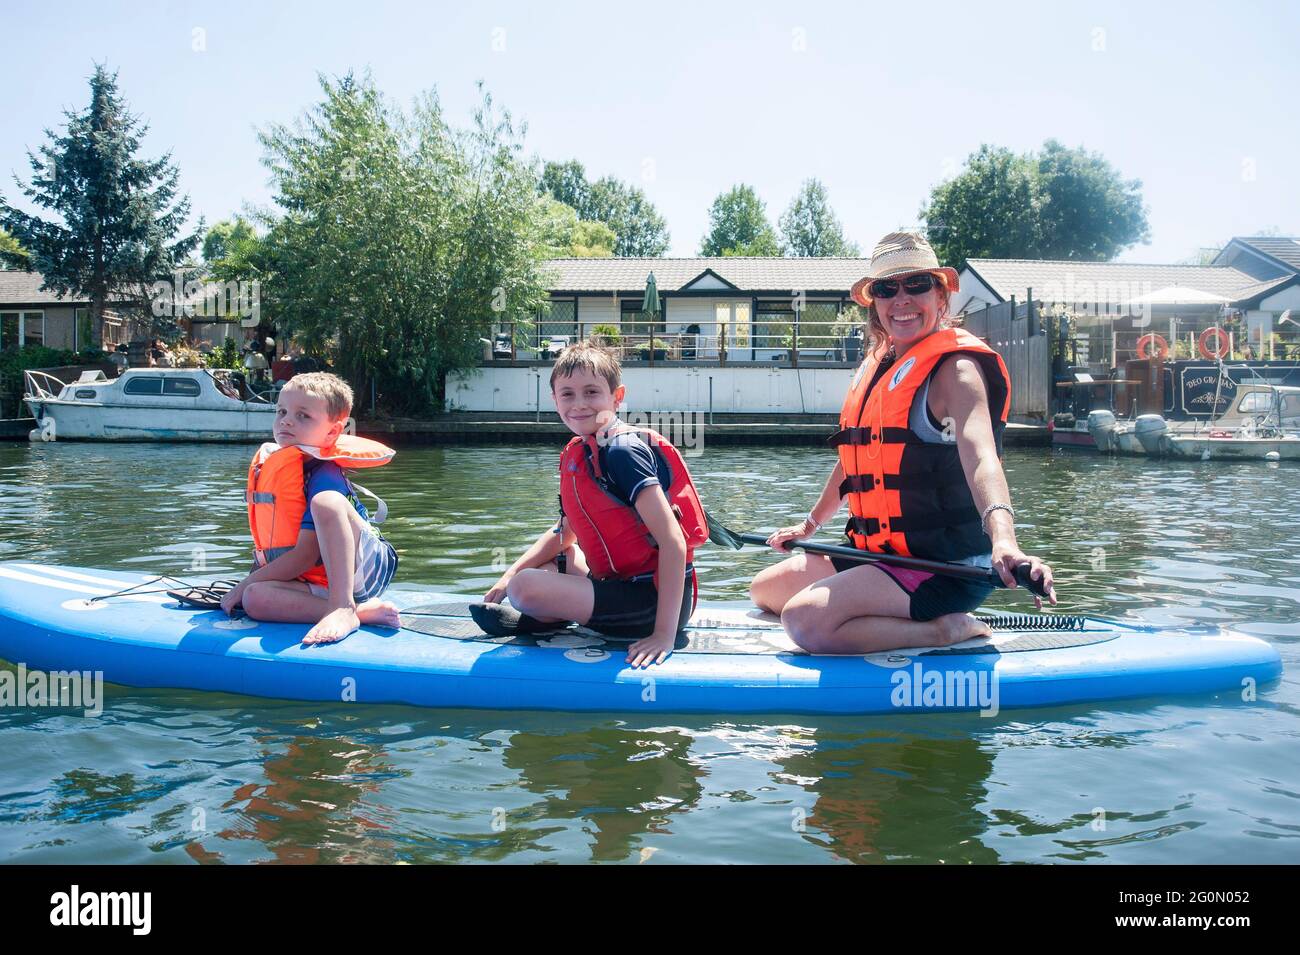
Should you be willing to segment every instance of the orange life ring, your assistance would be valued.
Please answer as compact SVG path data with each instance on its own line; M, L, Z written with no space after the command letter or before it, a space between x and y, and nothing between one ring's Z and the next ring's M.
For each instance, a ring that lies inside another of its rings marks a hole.
M1138 339L1136 345L1136 351L1138 359L1148 359L1152 358L1151 349L1153 345L1158 358L1163 361L1167 358L1169 350L1168 342L1162 336L1149 332Z
M1230 336L1222 327L1212 326L1201 333L1198 339L1198 351L1202 358L1209 359L1221 359L1229 355L1230 343ZM1215 339L1218 347L1211 349L1208 344L1208 340L1212 337Z

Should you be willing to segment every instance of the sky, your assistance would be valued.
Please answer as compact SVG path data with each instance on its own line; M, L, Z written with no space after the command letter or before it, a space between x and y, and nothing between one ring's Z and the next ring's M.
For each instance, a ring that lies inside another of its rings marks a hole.
M0 85L0 196L29 211L12 178L31 174L25 154L89 101L87 78L98 61L117 71L122 97L149 124L143 154L172 153L194 213L211 224L246 208L269 206L272 194L255 133L273 123L292 123L321 99L318 76L369 71L377 87L398 107L435 88L452 123L469 124L480 79L498 104L527 125L527 151L541 159L579 159L592 179L611 174L642 188L669 224L672 256L696 255L713 198L740 182L754 186L774 224L805 179L820 178L848 236L866 251L888 230L918 225L920 208L933 187L955 174L982 142L1028 152L1049 138L1102 153L1125 177L1142 180L1152 239L1120 255L1127 262L1178 262L1232 237L1270 230L1300 236L1300 124L1295 121L1294 45L1300 33L1300 2L1179 3L721 2L590 3L186 2L33 2L6 0L5 82Z

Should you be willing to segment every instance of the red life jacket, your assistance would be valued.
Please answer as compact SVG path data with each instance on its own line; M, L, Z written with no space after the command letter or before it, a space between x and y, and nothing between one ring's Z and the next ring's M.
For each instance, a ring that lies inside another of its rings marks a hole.
M962 467L956 440L928 444L909 427L913 400L941 359L956 352L977 361L986 379L990 417L999 456L1010 403L1010 379L1001 357L979 339L959 327L934 332L905 352L901 360L869 356L857 373L841 410L840 429L828 440L838 451L846 476L840 487L841 496L848 496L851 514L845 532L853 546L864 550L952 561L990 552L992 542L985 533Z
M601 470L598 440L594 435L585 439L575 436L562 451L559 468L561 511L575 535L594 579L626 579L652 572L658 585L658 546L636 510L615 496ZM634 431L642 437L658 457L667 464L672 479L665 495L681 526L686 542L686 561L690 565L694 548L708 540L708 530L703 508L683 458L671 442L652 429L631 428L619 422L607 435Z
M273 442L264 443L255 454L250 464L246 492L250 530L254 540L254 557L256 565L261 566L281 556L296 545L307 506L304 465L308 457L334 462L344 468L374 467L388 463L396 452L373 440L341 434L333 448L321 449L296 446L281 447ZM329 585L323 564L319 563L298 578L325 587ZM381 500L375 523L382 522L386 508Z

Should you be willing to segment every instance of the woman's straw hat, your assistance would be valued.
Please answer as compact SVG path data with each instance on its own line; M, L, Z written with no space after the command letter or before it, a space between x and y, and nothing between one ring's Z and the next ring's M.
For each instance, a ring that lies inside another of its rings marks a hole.
M893 232L882 238L873 251L868 274L853 285L850 293L853 300L863 307L869 306L872 300L868 292L869 285L877 279L892 278L923 272L933 273L939 277L950 294L955 293L959 287L958 273L950 267L941 267L934 251L924 237L914 232Z

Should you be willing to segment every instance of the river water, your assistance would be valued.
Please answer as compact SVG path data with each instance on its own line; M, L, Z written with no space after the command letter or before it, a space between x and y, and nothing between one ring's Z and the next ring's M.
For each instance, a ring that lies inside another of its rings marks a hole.
M1219 622L1275 642L1287 673L1251 703L1229 695L971 715L900 715L866 718L589 715L294 703L213 694L110 688L103 715L90 719L64 710L0 708L0 859L12 862L749 862L1300 862L1300 506L1300 468L1290 465L1108 459L1076 452L1012 449L1005 459L1022 543L1056 568L1062 610L1156 623ZM242 496L249 447L0 443L0 557L214 578L240 572L249 546ZM494 446L403 449L393 463L363 479L391 505L385 532L401 554L399 583L478 593L554 518L556 448ZM768 530L805 514L834 460L816 448L710 447L689 463L708 507L734 528ZM709 549L699 552L701 598L738 600L771 553ZM1032 610L1020 591L993 595L990 608Z

